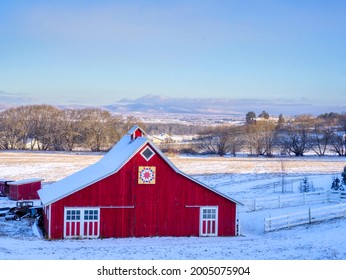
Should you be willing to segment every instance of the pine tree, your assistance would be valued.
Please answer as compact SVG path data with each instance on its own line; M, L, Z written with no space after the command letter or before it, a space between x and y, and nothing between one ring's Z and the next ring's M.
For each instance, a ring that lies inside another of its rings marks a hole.
M246 116L246 124L254 124L256 120L256 113L252 111L251 111L247 113Z
M261 114L259 114L260 119L261 118L268 119L270 118L269 112L268 114L267 112L263 110Z
M341 173L342 181L342 185L346 186L346 167L345 165L343 172Z
M311 183L308 181L308 177L304 177L301 183L300 182L300 186L299 189L301 193L306 192L308 192L313 191L313 187Z
M336 190L340 190L340 186L342 188L340 185L340 180L337 176L335 179L334 177L332 184L331 189Z
M285 122L285 120L282 114L281 115L280 113L278 122L281 124Z

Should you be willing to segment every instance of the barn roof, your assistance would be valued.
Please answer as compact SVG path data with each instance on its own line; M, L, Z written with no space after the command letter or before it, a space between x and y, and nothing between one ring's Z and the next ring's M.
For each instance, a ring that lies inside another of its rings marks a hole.
M134 140L131 136L139 129L144 133L144 132L139 126L134 126L126 135L121 138L119 142L102 158L97 162L73 174L47 186L38 191L40 197L43 205L48 205L88 186L119 171L132 157L148 143L150 143L150 147L157 153L178 173L184 176L210 190L238 204L242 204L234 200L224 194L218 192L204 184L182 172L157 148L153 145L147 137L136 137Z
M17 181L8 182L8 185L22 185L31 183L40 182L44 180L40 178L31 178L29 179L25 179Z

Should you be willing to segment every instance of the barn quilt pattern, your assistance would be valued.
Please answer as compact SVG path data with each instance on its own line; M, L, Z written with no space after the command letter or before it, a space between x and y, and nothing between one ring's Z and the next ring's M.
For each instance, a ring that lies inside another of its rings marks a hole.
M155 184L156 178L156 167L154 166L139 166L138 179L138 184Z

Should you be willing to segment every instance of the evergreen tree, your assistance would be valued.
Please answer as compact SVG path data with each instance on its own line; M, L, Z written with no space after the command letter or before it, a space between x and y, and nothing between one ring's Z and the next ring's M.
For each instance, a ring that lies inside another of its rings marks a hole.
M342 185L345 185L346 187L346 167L345 165L343 172L341 173L342 181Z
M256 119L256 113L252 111L251 111L247 113L246 116L246 123L249 124L254 124Z
M285 122L285 120L282 114L279 115L279 120L278 121L280 124Z
M332 184L331 189L338 191L340 190L340 191L344 190L344 189L340 183L340 180L337 176L335 179L334 177Z
M311 192L315 190L314 189L313 183L308 181L308 177L305 176L300 184L300 185L299 189L301 193L307 192Z
M270 116L269 115L267 112L263 110L261 114L259 116L260 118L269 119Z

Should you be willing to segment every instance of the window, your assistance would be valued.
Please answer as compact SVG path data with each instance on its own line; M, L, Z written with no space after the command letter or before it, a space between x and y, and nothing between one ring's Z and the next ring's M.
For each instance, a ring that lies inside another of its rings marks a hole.
M84 210L84 220L98 220L98 210Z
M216 209L206 208L208 209L203 209L203 219L215 219L216 217Z
M66 219L67 221L71 221L80 220L80 210L66 210Z
M154 151L149 147L147 146L141 153L142 156L148 161L155 155Z

